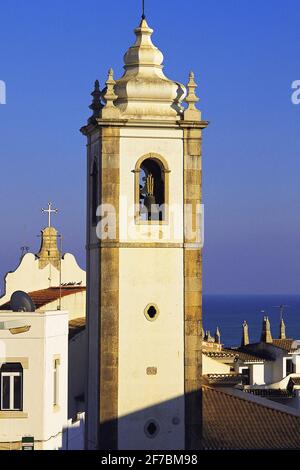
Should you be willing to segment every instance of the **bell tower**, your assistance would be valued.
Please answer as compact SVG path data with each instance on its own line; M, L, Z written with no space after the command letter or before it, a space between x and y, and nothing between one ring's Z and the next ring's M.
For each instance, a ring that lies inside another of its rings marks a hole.
M117 80L110 69L105 88L101 90L97 80L93 92L92 115L81 131L87 138L87 267L88 368L86 445L88 449L163 449L198 449L201 441L201 366L202 296L201 145L202 131L207 125L197 108L196 83L191 71L187 88L163 74L163 54L153 44L151 38L153 32L143 15L141 22L135 30L136 40L124 56L124 75Z

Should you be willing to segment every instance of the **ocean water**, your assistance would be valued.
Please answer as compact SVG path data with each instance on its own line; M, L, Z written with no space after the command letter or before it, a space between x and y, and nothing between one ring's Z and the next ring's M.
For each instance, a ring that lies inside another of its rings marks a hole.
M286 337L300 340L300 295L203 295L203 324L204 330L209 330L213 336L218 325L221 331L221 342L226 346L239 346L242 334L242 324L245 319L248 322L250 342L254 342L259 341L261 333L263 316L262 310L266 311L271 324L271 331L274 338L279 338L280 313L278 308L274 308L274 306L283 304L287 305L284 312L284 319L286 326Z

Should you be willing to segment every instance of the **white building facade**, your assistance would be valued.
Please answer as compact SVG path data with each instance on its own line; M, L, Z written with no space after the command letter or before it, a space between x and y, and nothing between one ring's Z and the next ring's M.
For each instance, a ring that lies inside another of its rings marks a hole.
M11 296L15 291L20 290L28 293L59 286L61 285L86 286L86 274L84 270L80 268L74 256L69 253L62 254L60 250L60 237L54 227L46 227L41 232L41 247L37 254L31 253L27 253L21 258L19 266L13 271L6 274L4 285L4 293L0 300L0 306L8 302ZM78 316L82 316L85 306L84 307ZM51 304L47 309L52 310Z
M0 449L7 450L20 450L22 446L22 439L30 438L34 441L34 450L50 450L61 449L63 444L63 433L67 423L68 393L68 313L64 311L58 311L14 312L0 312L0 378L1 382L0 419Z

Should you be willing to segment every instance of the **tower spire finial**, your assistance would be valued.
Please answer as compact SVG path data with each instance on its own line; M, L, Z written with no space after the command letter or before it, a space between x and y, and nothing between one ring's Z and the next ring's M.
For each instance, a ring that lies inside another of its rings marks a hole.
M119 109L114 106L114 101L119 97L115 94L114 87L116 83L114 79L113 69L111 67L108 72L108 77L106 83L106 91L103 97L106 103L102 111L102 118L108 119L113 118L115 118L119 116Z
M102 103L101 102L101 94L100 85L98 80L96 80L94 85L94 89L91 95L93 98L91 105L89 107L93 112L93 113L89 120L91 122L95 119L100 117L100 112L103 107Z
M146 18L145 13L145 0L142 0L142 19L145 19Z
M196 108L196 104L199 100L195 92L197 85L195 81L195 77L193 72L191 71L189 75L189 81L187 85L187 95L185 99L185 101L188 105L184 112L184 119L187 120L196 121L200 121L201 119L201 112Z

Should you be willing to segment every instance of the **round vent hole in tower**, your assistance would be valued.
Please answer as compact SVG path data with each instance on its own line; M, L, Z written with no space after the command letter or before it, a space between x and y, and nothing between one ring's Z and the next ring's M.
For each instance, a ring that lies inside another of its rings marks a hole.
M156 319L155 318L157 314L157 311L155 307L154 306L150 306L152 307L149 307L148 312L147 312L149 317L152 319Z
M144 311L145 316L147 319L148 320L152 322L156 320L159 315L159 310L156 304L148 304Z
M159 431L159 426L154 420L150 420L152 421L147 422L145 426L145 431L146 435L150 438L155 438Z

